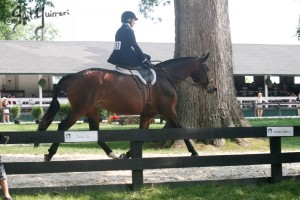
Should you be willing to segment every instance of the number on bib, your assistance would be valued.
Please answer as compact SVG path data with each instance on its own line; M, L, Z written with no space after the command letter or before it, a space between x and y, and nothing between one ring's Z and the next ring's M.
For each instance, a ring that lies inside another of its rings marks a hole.
M121 41L116 41L114 46L114 50L120 50L121 48Z

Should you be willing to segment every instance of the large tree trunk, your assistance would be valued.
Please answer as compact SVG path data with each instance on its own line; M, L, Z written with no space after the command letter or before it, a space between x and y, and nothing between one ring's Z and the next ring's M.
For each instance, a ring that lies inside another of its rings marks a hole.
M181 0L175 0L174 4L175 8L175 29L176 33L175 44L175 57L194 56L199 56L207 52L211 52L207 64L210 68L217 86L217 93L213 94L208 94L202 89L197 88L183 82L178 89L178 99L177 110L179 119L183 126L187 128L206 127L232 127L249 126L240 109L236 97L233 76L232 46L231 41L228 10L228 1L192 0L185 1ZM221 145L224 140L215 140L214 142Z

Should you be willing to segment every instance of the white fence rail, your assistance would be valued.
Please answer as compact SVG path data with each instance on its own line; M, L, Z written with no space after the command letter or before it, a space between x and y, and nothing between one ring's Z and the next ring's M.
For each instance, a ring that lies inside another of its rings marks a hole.
M45 108L49 107L50 103L52 99L53 98L41 98L43 99L37 98L8 98L9 103L9 107L11 107L15 105L18 105L25 109L28 108L32 108L34 106L41 106ZM58 100L60 103L61 104L67 104L69 102L67 98L58 98Z
M271 97L265 98L269 103L269 105L275 105L279 103L280 103L280 106L284 106L293 107L299 105L296 101L296 99L297 97L292 96L288 97L284 96L285 97ZM237 97L237 99L239 103L241 108L243 108L245 103L252 103L256 102L257 98L258 97ZM268 107L268 105L265 106ZM291 104L294 103L296 104Z
M33 107L34 106L41 106L45 108L49 107L52 98L41 98L43 99L37 98L8 98L9 103L9 107L16 105L18 105L22 107L20 108L26 109L28 108L29 109ZM271 103L279 103L284 106L284 102L285 102L289 103L287 105L292 106L290 103L295 102L295 106L296 104L295 99L297 98L295 97L269 97L265 99L267 100ZM241 104L241 108L243 103L251 103L256 101L257 97L237 97L237 101ZM66 104L68 103L68 99L66 98L58 98L58 100L60 103L61 104Z

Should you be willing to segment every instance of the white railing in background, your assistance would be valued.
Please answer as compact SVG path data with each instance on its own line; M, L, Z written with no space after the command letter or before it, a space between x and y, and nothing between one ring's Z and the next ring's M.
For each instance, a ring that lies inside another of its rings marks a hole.
M296 100L297 97L295 96L280 96L282 97L276 96L278 97L271 97L265 98L270 104L275 103L280 103L280 105L289 105L287 106L291 107L294 105L290 103L296 102L295 103L295 105L297 105ZM237 97L237 99L239 103L241 108L243 107L243 103L251 103L256 102L257 98L258 97ZM284 104L285 101L288 104ZM268 107L268 105L265 106Z
M272 97L264 98L268 101L273 101L284 102L282 101L287 102L291 102L295 101L297 97L295 96L288 96L290 97L284 96L278 96L276 97ZM237 97L237 99L239 102L240 103L251 102L256 101L257 97Z
M38 106L40 105L45 108L49 107L52 98L41 98L43 99L37 98L8 98L9 103L9 107L16 105L18 105L22 107L23 108L31 108L34 106ZM297 97L267 97L266 100L273 103L278 102L280 102L282 106L283 104L284 106L284 102L289 102L287 103L295 102L296 98ZM239 104L255 102L257 98L258 97L237 97ZM66 104L69 102L67 98L58 98L58 100L60 103L61 104ZM41 103L39 102L42 101Z
M41 106L45 108L49 107L50 103L52 99L53 98L41 98L43 99L37 98L8 98L9 103L9 107L11 107L15 105L18 105L22 107L20 108L32 108L34 106ZM67 98L58 98L58 100L60 103L61 104L67 104L69 102Z

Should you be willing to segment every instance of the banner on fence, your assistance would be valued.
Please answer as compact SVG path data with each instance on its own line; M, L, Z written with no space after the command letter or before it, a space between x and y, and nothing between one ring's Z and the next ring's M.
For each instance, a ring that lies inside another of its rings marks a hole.
M294 136L294 127L267 127L267 135L268 137L285 136Z
M65 142L97 142L98 140L98 131L65 131L64 134Z

